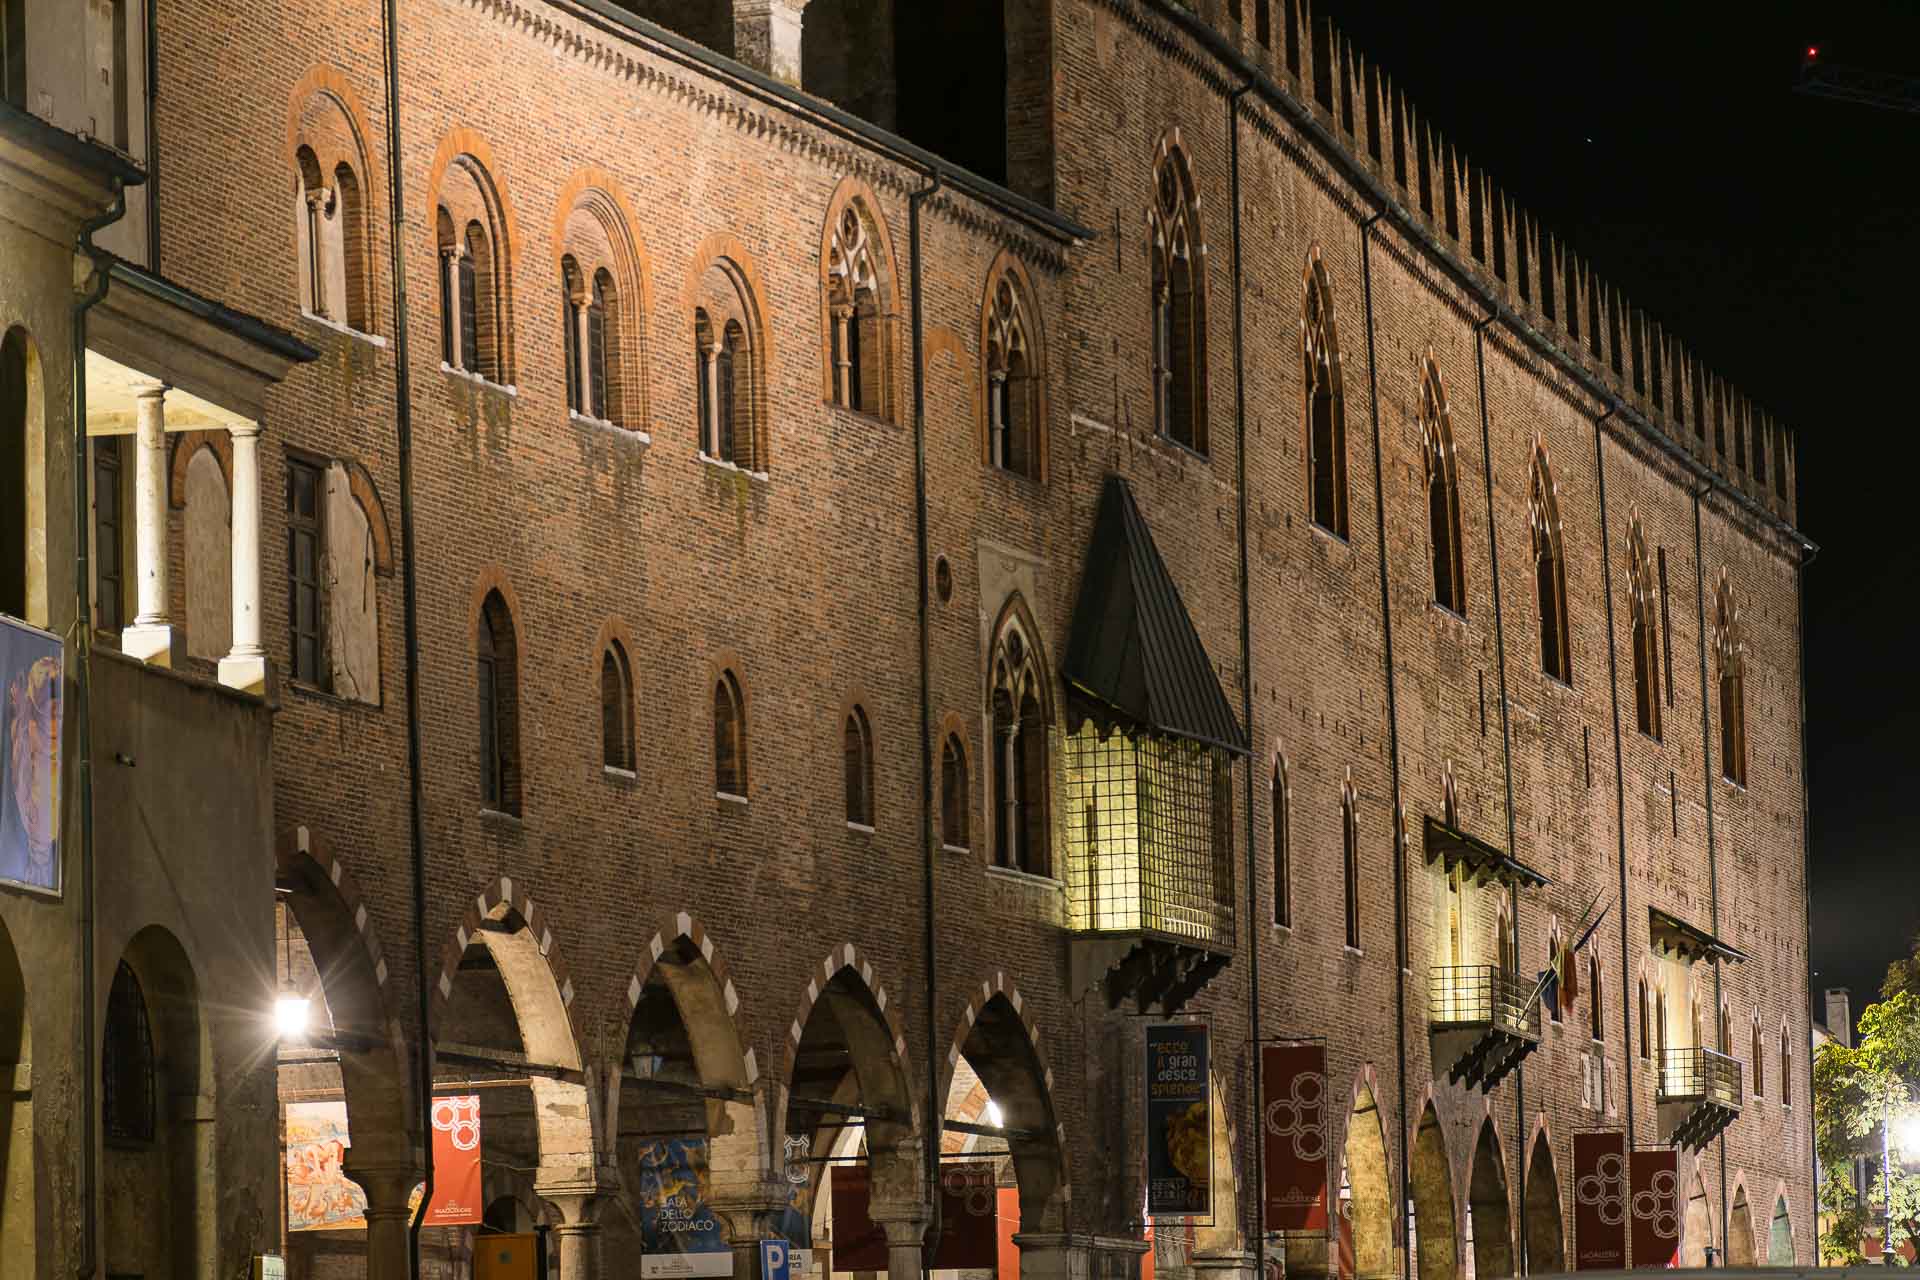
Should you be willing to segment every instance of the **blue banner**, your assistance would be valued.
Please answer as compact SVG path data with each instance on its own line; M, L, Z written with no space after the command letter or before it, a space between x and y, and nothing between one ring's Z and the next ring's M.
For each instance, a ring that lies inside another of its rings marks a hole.
M1146 1030L1146 1064L1147 1212L1149 1217L1208 1217L1211 1213L1212 1130L1208 1027L1203 1024L1147 1025Z
M60 759L62 721L63 657L60 639L9 618L0 617L0 881L55 895L62 891L59 828L61 812Z

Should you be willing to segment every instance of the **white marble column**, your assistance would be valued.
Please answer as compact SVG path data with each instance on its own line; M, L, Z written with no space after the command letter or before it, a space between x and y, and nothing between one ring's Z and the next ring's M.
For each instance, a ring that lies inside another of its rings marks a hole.
M137 610L131 625L122 629L122 651L152 665L173 667L181 654L180 638L174 631L169 618L169 575L166 490L167 474L164 401L168 386L148 382L136 390L135 523L136 535Z
M704 437L702 449L710 457L719 458L721 434L720 429L719 373L718 356L721 350L721 342L717 338L707 349L706 369L707 389L707 420L702 426Z
M834 373L836 402L844 407L852 405L851 382L851 364L849 344L849 332L853 312L850 306L835 304L832 309L832 320L834 327Z
M232 448L232 652L218 664L220 683L245 691L264 694L267 690L269 664L262 643L261 602L261 508L258 451L261 428L256 422L230 429Z

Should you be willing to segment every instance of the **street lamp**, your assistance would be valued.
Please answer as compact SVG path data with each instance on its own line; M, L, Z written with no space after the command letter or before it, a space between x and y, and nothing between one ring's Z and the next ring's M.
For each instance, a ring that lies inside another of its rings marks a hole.
M307 998L291 994L283 994L275 1000L274 1015L276 1029L281 1040L305 1037L309 1023L310 1002Z

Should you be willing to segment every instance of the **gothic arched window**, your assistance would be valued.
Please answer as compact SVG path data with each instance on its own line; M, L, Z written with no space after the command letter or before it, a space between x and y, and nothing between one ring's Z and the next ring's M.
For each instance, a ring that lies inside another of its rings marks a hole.
M1018 621L1009 618L996 645L992 667L992 712L995 796L994 855L996 865L1039 875L1050 874L1050 829L1048 813L1048 722L1042 707L1046 696L1041 671L1026 632Z
M605 768L632 772L635 766L632 678L630 666L624 647L616 640L609 643L603 653L600 688L602 718L603 764Z
M1348 506L1344 410L1330 289L1316 248L1303 273L1302 346L1310 515L1314 523L1342 538L1348 537Z
M970 848L970 775L965 746L957 733L948 733L943 746L941 768L941 837L943 845L949 848L964 850Z
M871 828L874 824L874 762L871 726L864 709L855 704L847 713L843 727L843 773L845 796L845 817L848 824Z
M881 239L877 216L862 197L853 195L834 213L828 241L826 267L831 400L844 407L890 420L893 416L891 389L892 283L888 275L888 257Z
M1345 946L1358 950L1361 946L1360 883L1356 794L1350 775L1343 786L1341 814L1343 849L1343 865Z
M1290 792L1286 760L1282 758L1275 762L1271 786L1273 881L1273 918L1275 925L1291 926Z
M1421 423L1425 460L1434 602L1460 616L1466 616L1463 559L1463 545L1454 450L1443 384L1436 366L1428 360L1421 388Z
M482 803L488 808L517 816L521 810L521 765L518 714L517 641L513 618L499 590L489 592L482 606L477 631L477 686L479 709Z
M1534 565L1542 671L1565 684L1571 684L1570 641L1561 524L1557 507L1557 490L1551 475L1549 459L1543 446L1536 446L1530 488L1529 515Z
M719 795L743 799L747 794L747 728L741 687L732 670L721 671L715 683L713 707L715 778L715 790Z
M1037 480L1043 478L1042 409L1043 372L1040 366L1035 319L1021 273L1010 263L990 279L985 322L987 433L987 461L993 466Z
M1197 204L1187 158L1177 141L1163 142L1155 173L1155 200L1149 214L1152 259L1153 365L1157 430L1168 439L1201 453L1208 452L1207 417L1205 291L1202 259L1205 242L1199 231Z
M1715 595L1715 642L1719 671L1719 705L1722 775L1726 781L1742 787L1747 785L1747 760L1744 707L1744 682L1745 648L1741 633L1739 613L1729 581L1723 574Z
M1636 722L1638 730L1657 741L1661 739L1660 669L1661 653L1659 630L1660 616L1656 594L1658 587L1637 514L1630 523L1628 541L1629 605Z
M150 1015L140 983L132 968L123 960L118 965L109 995L101 1053L103 1130L108 1142L139 1143L152 1142L155 1135L155 1067Z

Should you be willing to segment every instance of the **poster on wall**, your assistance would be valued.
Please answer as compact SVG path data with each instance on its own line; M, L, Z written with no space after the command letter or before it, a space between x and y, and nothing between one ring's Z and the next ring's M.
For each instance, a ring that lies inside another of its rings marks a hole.
M1148 1025L1145 1029L1146 1063L1147 1217L1211 1217L1212 1131L1208 1027L1201 1023Z
M1576 1132L1573 1137L1575 1201L1575 1269L1623 1270L1626 1266L1627 1173L1625 1135L1620 1131Z
M434 1171L434 1194L421 1225L430 1227L477 1225L483 1221L483 1195L481 1169L481 1124L479 1095L435 1097L431 1113Z
M707 1139L659 1139L640 1144L638 1152L640 1217L643 1253L640 1272L644 1280L676 1280L683 1277L724 1277L733 1275L733 1253L707 1199L710 1191Z
M366 1199L360 1187L345 1176L344 1161L350 1142L345 1101L291 1102L286 1105L286 1199L289 1231L365 1229Z
M998 1217L1001 1195L992 1161L944 1164L941 1170L940 1238L933 1243L928 1265L935 1270L987 1270L998 1266L1000 1230ZM832 1166L833 1271L885 1271L888 1267L888 1248L884 1229L872 1220L870 1171L864 1163Z
M1265 1200L1263 1223L1265 1231L1297 1233L1324 1232L1328 1225L1328 1120L1326 1110L1327 1078L1325 1045L1315 1044L1267 1044L1261 1049L1261 1099Z
M1670 1149L1636 1150L1630 1153L1631 1195L1629 1205L1632 1245L1632 1264L1635 1269L1674 1267L1677 1263L1680 1240L1680 1209L1678 1201L1677 1151Z
M0 882L57 897L61 892L60 823L60 733L62 725L63 655L59 637L0 615Z

